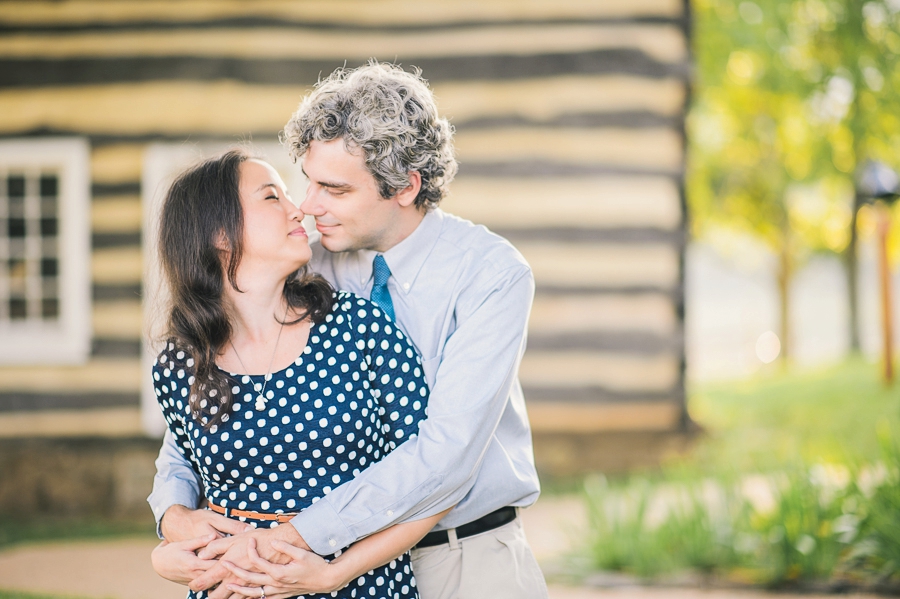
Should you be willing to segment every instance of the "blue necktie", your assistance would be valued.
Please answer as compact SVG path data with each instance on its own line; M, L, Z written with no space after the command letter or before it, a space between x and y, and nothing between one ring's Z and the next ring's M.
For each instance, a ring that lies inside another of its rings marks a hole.
M387 284L391 272L383 256L379 254L375 258L373 262L373 268L374 282L370 297L371 301L375 303L394 321L394 311L392 299Z

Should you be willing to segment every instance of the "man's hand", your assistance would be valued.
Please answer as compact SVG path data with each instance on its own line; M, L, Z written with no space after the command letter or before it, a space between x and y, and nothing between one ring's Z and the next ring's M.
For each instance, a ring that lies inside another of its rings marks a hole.
M256 549L265 560L274 564L286 564L291 560L290 556L272 547L272 542L276 540L286 542L302 549L309 550L308 546L291 524L285 523L273 529L253 529L252 531L226 538L215 540L198 552L198 558L206 560L217 559L221 561L192 581L189 586L194 591L206 590L217 584L221 585L209 594L209 599L240 599L240 595L235 595L227 588L227 584L239 584L240 582L222 562L227 561L245 570L255 570L250 560L248 548L250 540L254 538Z
M189 540L213 534L219 537L241 533L253 529L250 525L215 513L209 510L197 509L193 510L181 505L176 504L168 508L161 519L160 526L164 537L169 543Z
M194 553L216 538L214 533L207 536L180 542L173 542L163 541L152 551L151 560L154 570L162 577L174 582L185 585L195 578L201 575L217 563L213 560L202 560Z
M269 560L274 557L276 560L279 552L270 547L271 541L278 540L306 550L311 550L302 537L290 523L285 523L273 528L259 528L255 529L247 525L246 534L257 539L258 543L258 551L263 558ZM202 559L213 559L225 555L239 539L238 537L230 537L216 540L204 547L198 554Z
M283 599L297 595L327 593L343 588L349 581L342 577L339 567L330 564L316 554L277 540L272 542L272 546L289 557L290 561L285 565L274 564L261 558L257 553L255 540L251 539L248 547L249 557L255 571L245 570L227 561L222 562L232 573L241 579L241 584L227 584L228 589L244 597L255 599L261 595L261 588L269 599Z

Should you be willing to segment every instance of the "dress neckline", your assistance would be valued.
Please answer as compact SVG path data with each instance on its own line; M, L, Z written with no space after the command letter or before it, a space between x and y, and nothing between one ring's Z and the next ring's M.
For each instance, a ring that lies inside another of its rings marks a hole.
M274 378L276 374L280 374L291 368L295 368L303 365L305 355L312 353L312 346L314 345L313 336L313 329L316 325L312 325L308 336L306 345L299 355L290 363L281 369L275 370L270 373L260 373L256 374L232 372L221 367L217 364L215 365L218 370L225 373L234 378L243 377L265 377Z

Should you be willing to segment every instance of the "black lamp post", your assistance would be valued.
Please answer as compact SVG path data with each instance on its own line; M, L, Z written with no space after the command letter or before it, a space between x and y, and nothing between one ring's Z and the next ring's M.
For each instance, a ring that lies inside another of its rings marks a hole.
M883 338L883 371L886 384L891 385L894 377L893 364L893 318L891 294L890 268L887 247L887 241L890 230L890 215L889 206L897 200L900 189L900 176L885 164L878 162L867 162L860 173L857 183L857 203L873 203L877 220L879 267L879 276L881 291Z

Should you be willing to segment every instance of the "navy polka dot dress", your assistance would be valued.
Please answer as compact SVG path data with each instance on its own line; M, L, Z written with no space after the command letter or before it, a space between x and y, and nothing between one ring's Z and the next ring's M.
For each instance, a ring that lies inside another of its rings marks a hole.
M258 404L256 399L263 386L263 376L233 375L233 410L209 429L191 416L188 398L193 361L171 344L158 358L152 372L159 404L178 447L202 478L207 499L220 506L266 513L295 513L307 507L417 433L419 423L425 416L428 392L418 355L407 338L373 302L340 291L330 312L321 324L311 327L308 345L291 366L272 374L265 386L265 404ZM408 553L362 576L340 591L319 597L408 599L418 597ZM255 526L276 526L273 522L247 520ZM204 598L203 591L188 597Z

